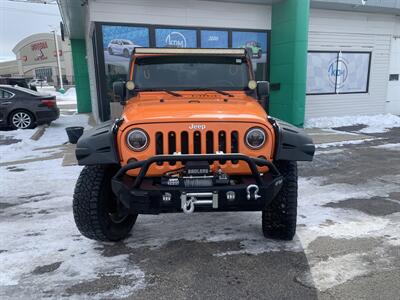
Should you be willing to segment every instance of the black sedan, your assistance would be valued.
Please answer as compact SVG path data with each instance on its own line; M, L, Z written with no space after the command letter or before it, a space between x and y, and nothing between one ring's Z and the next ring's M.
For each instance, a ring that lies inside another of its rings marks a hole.
M15 129L23 129L32 128L36 125L47 123L57 119L59 116L60 112L56 102L56 97L51 95L42 94L22 87L6 85L0 85L0 127L11 127Z

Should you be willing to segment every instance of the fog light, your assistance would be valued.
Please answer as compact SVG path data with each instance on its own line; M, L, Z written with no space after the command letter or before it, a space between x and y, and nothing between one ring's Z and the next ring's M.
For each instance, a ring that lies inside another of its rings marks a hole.
M166 192L166 193L163 194L162 199L164 202L170 202L172 198L172 197L171 193Z
M131 159L128 159L127 164L131 164L132 163L137 162L137 159L133 158L129 158Z
M236 196L234 191L228 191L226 194L226 196L227 200L231 200L229 201L235 200L235 196Z

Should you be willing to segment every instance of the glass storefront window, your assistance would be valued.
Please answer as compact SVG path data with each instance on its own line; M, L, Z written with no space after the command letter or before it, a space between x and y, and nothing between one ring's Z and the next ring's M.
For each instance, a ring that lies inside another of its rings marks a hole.
M196 48L197 46L196 30L181 29L165 28L156 28L155 31L155 37L156 47L168 47L189 48Z
M322 51L311 51L308 53L307 72L307 94L311 95L316 94L329 94L352 93L367 93L370 69L371 52L348 52L334 51L330 52Z
M227 31L207 30L201 30L201 48L228 48L228 33Z
M93 50L96 62L96 80L98 84L98 89L99 109L102 121L109 119L109 103L114 100L112 85L115 81L122 81L126 80L128 72L131 53L135 47L170 47L193 48L199 47L204 48L246 48L250 53L252 57L253 69L255 73L256 80L267 80L267 59L268 55L267 51L268 31L261 31L241 30L218 28L190 28L168 27L157 25L127 24L126 25L103 23L96 23L96 29L92 39L94 47Z
M267 36L265 32L239 31L232 31L232 48L245 48L249 53L252 59L253 69L255 73L257 80L266 80L267 66Z
M105 72L107 92L106 96L109 102L113 100L112 86L113 82L126 79L128 71L131 54L135 47L149 47L149 29L145 27L121 26L103 25L102 27L104 59L105 67Z

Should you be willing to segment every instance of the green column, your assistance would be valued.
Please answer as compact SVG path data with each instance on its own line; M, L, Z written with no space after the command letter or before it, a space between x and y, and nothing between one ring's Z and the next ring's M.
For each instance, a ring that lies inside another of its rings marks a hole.
M280 90L271 91L270 100L270 114L293 124L297 126L302 126L304 121L306 86L307 60L308 38L308 27L310 0L282 0L284 1L274 4L272 8L271 53L270 74L270 83L280 83Z
M76 90L77 98L77 108L79 113L88 113L92 111L91 103L90 90L89 80L88 69L86 58L86 45L84 39L71 39L71 47L72 53L74 74Z

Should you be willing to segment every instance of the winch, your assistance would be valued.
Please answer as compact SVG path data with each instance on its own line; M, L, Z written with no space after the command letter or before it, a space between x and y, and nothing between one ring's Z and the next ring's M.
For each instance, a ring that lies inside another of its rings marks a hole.
M228 185L230 181L228 174L225 173L219 168L214 174L211 170L210 166L207 161L188 161L183 168L168 172L164 174L161 178L161 183L162 185L178 187L194 188L199 187L210 187L218 185Z

